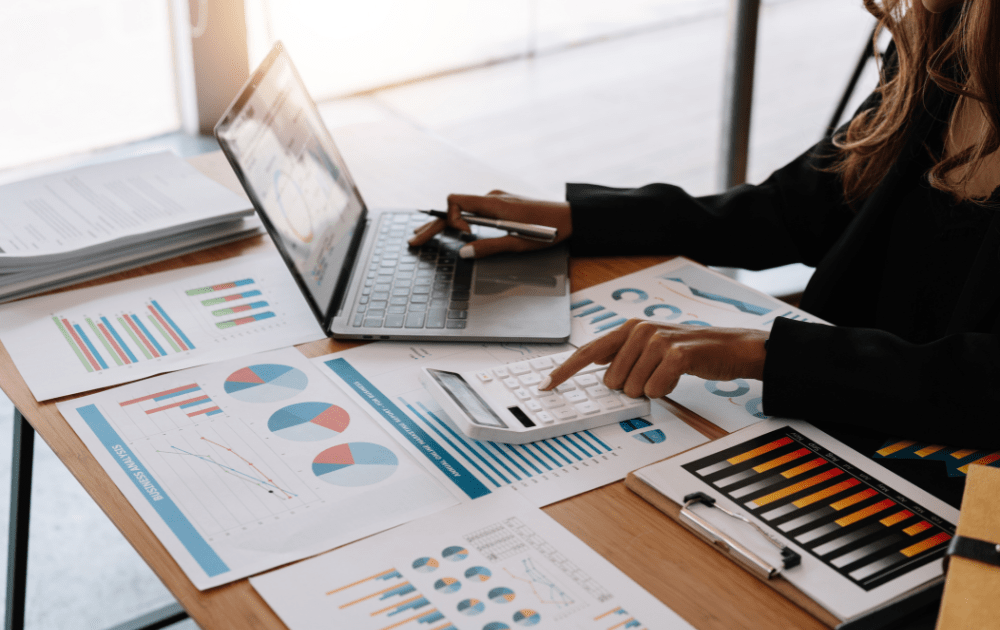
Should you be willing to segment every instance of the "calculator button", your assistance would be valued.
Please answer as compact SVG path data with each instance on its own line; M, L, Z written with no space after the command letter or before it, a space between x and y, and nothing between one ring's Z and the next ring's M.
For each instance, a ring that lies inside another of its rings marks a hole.
M498 367L493 369L493 373L498 377L503 378L508 378L509 374L508 370L504 367Z
M552 360L548 357L542 357L529 361L529 363L534 369L539 370L553 367Z
M523 400L527 400L531 398L530 393L526 389L521 388L514 390L514 394L518 399Z
M574 379L577 384L581 386L586 387L598 384L598 381L596 376L592 374L584 374L578 376Z
M597 412L601 409L600 405L590 400L574 405L574 408L582 414L587 415L592 414Z
M606 387L602 385L595 385L586 389L587 394L592 398L598 398L610 395L611 390Z
M586 394L581 391L577 390L566 392L563 396L566 401L573 403L577 403L588 400Z
M533 373L529 373L518 377L518 379L522 384L527 385L534 385L541 382L541 377L537 374Z
M604 378L607 371L608 370L604 369L594 373L595 377L602 383L604 382Z
M600 403L604 409L608 410L619 409L624 407L623 403L616 397L611 396L600 399Z
M525 400L524 406L530 411L537 412L543 409L542 405L536 400Z
M482 383L487 383L493 380L492 375L488 372L477 372L477 376Z
M558 365L562 365L565 361L570 355L568 354L560 354L556 355L553 355L550 357L554 364L558 366Z
M564 393L576 389L576 385L571 382L565 382L556 387L555 390L560 393Z
M577 413L573 410L569 408L560 408L562 409L557 409L552 412L557 419L562 421L572 419L577 417Z
M555 392L551 390L539 390L537 385L528 388L532 395L537 398L542 398L556 395Z
M535 417L538 421L544 425L552 424L555 420L555 418L552 414L548 412L543 411L536 414Z
M512 377L507 377L503 382L508 388L513 389L520 388L520 384L518 380Z
M510 373L514 375L521 375L529 373L531 371L529 366L525 363L515 363L508 366Z
M541 404L547 409L550 409L562 406L566 403L565 402L562 397L556 396L551 396L540 399Z

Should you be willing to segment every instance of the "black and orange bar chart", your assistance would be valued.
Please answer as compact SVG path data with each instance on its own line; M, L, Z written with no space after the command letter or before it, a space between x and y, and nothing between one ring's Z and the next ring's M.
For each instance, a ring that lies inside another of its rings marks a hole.
M910 441L891 440L887 442L875 454L875 459L905 459L944 462L950 477L964 477L967 473L970 465L980 465L996 467L1000 467L1000 451L957 448L940 445Z
M784 427L684 465L684 469L711 486L781 535L794 542L828 566L866 590L871 590L942 556L955 530L951 524L789 427Z

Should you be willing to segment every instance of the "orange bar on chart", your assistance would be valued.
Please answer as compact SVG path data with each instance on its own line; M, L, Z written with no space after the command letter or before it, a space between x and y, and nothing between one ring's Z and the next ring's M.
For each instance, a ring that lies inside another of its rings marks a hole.
M913 536L923 532L932 527L931 524L926 521L921 521L921 522L906 528L902 531L908 535Z
M810 449L802 448L769 461L752 468L755 472L762 473L805 456L811 453Z
M868 488L864 490L832 504L831 507L835 510L840 511L844 509L876 495L878 492L871 488Z
M900 441L877 451L878 455L885 457L904 449L908 448L916 443L915 441Z
M752 504L759 507L794 494L800 491L842 474L841 469L832 469L787 487L764 496L753 501Z
M948 533L942 532L932 537L903 549L899 552L908 557L912 557L951 539L952 536Z
M827 463L823 458L816 458L782 473L780 474L786 478L790 479L792 478L821 466Z
M916 456L923 458L933 454L941 450L946 447L940 445L929 445L914 452Z
M834 521L840 526L845 527L878 513L897 504L888 498L882 501L862 509Z
M861 482L856 479L849 479L839 483L802 498L792 503L799 508L805 507L823 499L830 497L859 484Z
M784 437L754 449L728 459L727 462L734 465L744 462L771 451L791 443L791 438Z
M887 527L890 527L899 523L913 516L913 513L904 509L880 520L880 523Z

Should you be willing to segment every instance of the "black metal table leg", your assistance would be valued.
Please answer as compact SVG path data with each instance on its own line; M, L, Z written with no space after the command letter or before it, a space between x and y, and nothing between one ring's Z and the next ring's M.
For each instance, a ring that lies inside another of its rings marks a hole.
M19 411L15 409L13 428L13 442L9 523L7 581L5 621L5 630L21 630L24 626L30 511L33 459L34 430Z

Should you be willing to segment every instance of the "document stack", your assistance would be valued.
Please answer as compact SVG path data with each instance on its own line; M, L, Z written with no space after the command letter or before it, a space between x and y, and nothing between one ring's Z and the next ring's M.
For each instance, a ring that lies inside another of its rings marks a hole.
M0 186L0 300L1 303L261 233L260 225L248 200L202 174L178 156L166 152L86 167Z

